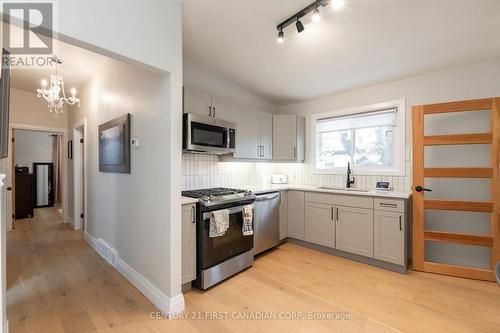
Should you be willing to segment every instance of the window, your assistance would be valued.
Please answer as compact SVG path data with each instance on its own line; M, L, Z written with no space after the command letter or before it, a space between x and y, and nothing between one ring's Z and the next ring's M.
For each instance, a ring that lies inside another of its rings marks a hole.
M313 119L313 128L315 147L315 168L318 173L337 173L344 172L348 164L357 172L363 174L404 174L404 101L393 103L386 103L369 107L364 107L348 111L319 115Z

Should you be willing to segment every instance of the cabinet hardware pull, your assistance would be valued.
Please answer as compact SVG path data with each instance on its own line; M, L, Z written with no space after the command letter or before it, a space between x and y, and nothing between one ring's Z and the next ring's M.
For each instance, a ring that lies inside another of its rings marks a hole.
M296 147L294 147L293 150L293 158L296 158Z
M336 220L338 223L339 219L339 209L337 206L336 213Z
M194 224L196 220L195 213L195 208L196 207L192 206L192 217L193 215L192 223Z
M212 108L213 107L209 106L209 116L212 116Z
M402 217L403 216L399 215L399 226L401 232L402 230Z
M214 105L213 110L213 117L216 117L216 109Z
M262 156L260 157L264 157L265 155L265 146L262 146Z
M381 208L382 207L397 208L397 204L385 203L380 203Z
M332 205L331 210L331 218L333 222L334 219L334 208Z

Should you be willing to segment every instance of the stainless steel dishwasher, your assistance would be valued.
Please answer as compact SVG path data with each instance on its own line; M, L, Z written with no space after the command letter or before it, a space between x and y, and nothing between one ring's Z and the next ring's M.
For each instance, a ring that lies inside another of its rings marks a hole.
M254 253L255 255L267 250L279 244L279 217L280 195L279 191L260 195L257 195L255 202L254 215L255 228L254 233Z

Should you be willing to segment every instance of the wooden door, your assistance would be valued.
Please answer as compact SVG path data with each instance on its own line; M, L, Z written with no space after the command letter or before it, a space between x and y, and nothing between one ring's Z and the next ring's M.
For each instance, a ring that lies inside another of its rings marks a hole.
M373 210L371 209L348 207L336 207L336 248L340 250L356 254L367 257L373 257Z
M309 242L327 247L334 248L335 246L335 217L334 206L326 204L306 202L305 207L305 225L305 240Z
M15 184L16 170L15 168L16 164L16 152L15 133L15 129L12 129L11 150L11 159L12 163L11 174L11 210L12 226L12 230L15 230L15 212L16 202L15 198L16 192Z
M495 98L416 106L413 109L413 269L421 271L484 280L494 281L494 264L500 260L500 187L499 183L500 127L500 98Z

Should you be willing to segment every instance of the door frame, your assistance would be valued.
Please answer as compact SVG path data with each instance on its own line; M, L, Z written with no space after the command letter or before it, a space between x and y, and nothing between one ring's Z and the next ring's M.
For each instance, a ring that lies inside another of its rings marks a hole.
M15 184L13 181L13 177L15 172L14 167L15 157L12 150L12 140L9 140L9 152L7 159L7 176L5 180L6 186L7 187L11 186L12 190L6 192L6 208L3 216L6 223L6 230L9 231L13 230L13 226L14 222L13 213L15 211L13 194L15 193ZM67 154L67 145L63 144L61 148L63 157L61 162L62 178L62 210L63 222L65 223L69 222L68 209L69 198L68 193L68 161L65 157ZM9 129L11 137L13 130L24 130L42 132L55 133L62 134L62 141L67 143L67 129L41 126L37 126L19 123L11 123Z
M87 213L88 201L88 188L87 184L88 164L87 134L88 130L86 117L84 119L78 122L73 125L73 178L73 209L72 226L74 230L78 230L83 229L84 233L86 234L87 223L85 223L88 215ZM81 161L82 152L80 142L76 142L78 140L83 137L83 154L84 159ZM81 207L82 198L81 181L81 175L83 174L83 207ZM84 215L83 220L80 216L82 210ZM83 165L83 173L81 169ZM83 131L83 136L82 135L82 129Z

